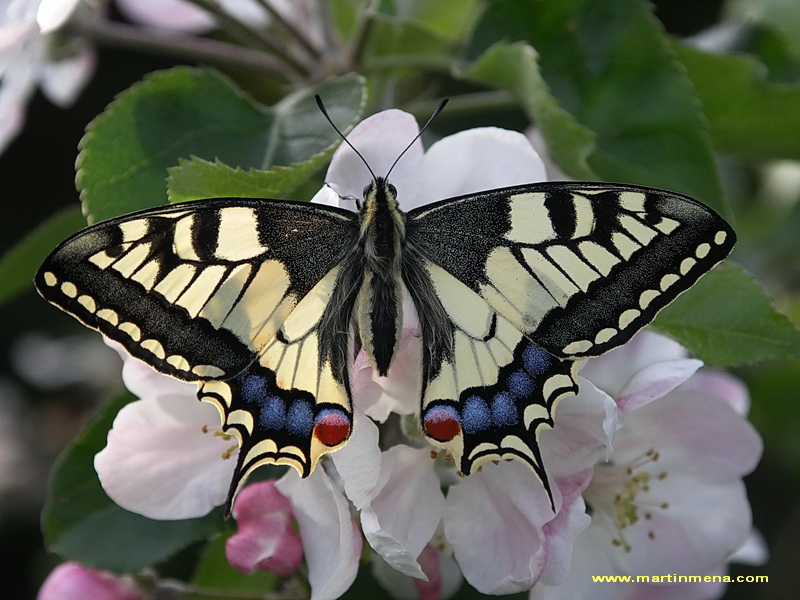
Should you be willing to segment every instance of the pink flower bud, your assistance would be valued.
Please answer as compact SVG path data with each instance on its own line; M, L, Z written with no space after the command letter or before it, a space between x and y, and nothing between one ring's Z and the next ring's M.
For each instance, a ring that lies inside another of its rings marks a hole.
M60 565L53 570L42 585L37 596L37 600L143 600L144 596L141 592L129 578L116 576L112 574L88 568L76 562L67 562Z
M238 525L238 532L226 542L226 555L229 563L238 570L250 574L259 569L272 572L281 576L288 576L298 568L303 556L303 549L299 534L292 526L294 519L289 500L279 493L272 480L250 485L239 493L232 511Z

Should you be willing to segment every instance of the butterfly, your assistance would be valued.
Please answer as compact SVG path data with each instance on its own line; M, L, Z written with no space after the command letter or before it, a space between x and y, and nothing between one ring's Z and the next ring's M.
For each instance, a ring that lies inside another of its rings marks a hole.
M344 446L355 427L349 373L360 348L379 375L388 377L402 337L404 292L410 297L417 316L422 348L419 422L426 439L452 457L461 473L468 476L486 462L516 458L530 466L554 502L538 443L540 432L552 426L556 403L578 391L576 369L581 359L598 356L625 343L662 309L730 253L736 239L732 228L708 206L681 194L636 185L576 182L534 183L479 192L434 202L404 213L399 204L400 193L386 177L372 175L356 211L296 201L238 198L215 198L144 210L90 226L56 247L35 276L35 286L45 299L117 342L159 372L198 385L198 398L217 407L224 431L237 437L240 447L226 509L253 470L265 464L289 465L307 477L323 455Z

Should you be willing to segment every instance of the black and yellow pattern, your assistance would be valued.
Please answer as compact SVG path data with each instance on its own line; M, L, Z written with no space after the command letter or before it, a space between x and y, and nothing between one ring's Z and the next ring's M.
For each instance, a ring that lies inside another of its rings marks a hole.
M732 229L712 210L691 198L651 188L601 183L541 183L494 190L445 200L405 213L398 207L397 190L381 177L367 187L359 212L289 201L250 199L212 199L144 211L91 226L58 246L36 275L36 288L48 300L114 340L162 373L198 384L198 397L219 409L224 429L237 437L241 446L228 504L252 470L265 463L287 464L308 476L322 455L344 445L354 426L348 373L357 350L363 348L379 375L390 375L403 324L402 298L407 291L416 309L423 350L420 424L431 442L449 452L466 475L488 460L514 458L527 462L550 491L537 443L539 432L552 425L557 400L576 392L576 360L601 354L626 342L664 307L727 255L736 241Z

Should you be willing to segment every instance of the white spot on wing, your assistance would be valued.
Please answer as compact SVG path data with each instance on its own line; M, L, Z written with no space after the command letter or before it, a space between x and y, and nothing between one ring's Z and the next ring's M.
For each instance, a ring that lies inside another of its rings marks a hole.
M124 322L118 325L118 329L131 337L131 339L138 342L141 338L141 330L138 326L131 322Z
M639 305L642 309L646 309L652 301L656 299L660 295L660 291L649 289L651 290L645 290L640 296L639 301Z
M68 297L73 298L77 297L78 292L77 288L74 283L68 281L61 284L61 289L62 293Z
M78 299L79 304L81 304L88 312L93 313L96 311L97 307L96 303L93 298L87 295L81 295Z
M627 260L637 251L642 247L629 236L621 232L616 231L612 233L611 238L613 244L617 251L623 259Z
M175 368L182 371L190 371L190 364L186 358L180 355L170 355L166 360L166 362Z
M219 377L224 375L224 371L216 366L210 365L197 365L192 368L192 373L200 377L205 377L212 378Z
M140 343L141 347L151 352L157 357L162 360L166 358L166 354L162 344L158 341L154 339L146 339Z
M633 212L644 212L645 206L646 195L640 192L624 191L619 194L619 204L624 209Z
M593 207L589 199L583 196L577 195L573 195L573 201L575 212L575 229L572 237L575 238L587 237L593 232L595 223Z
M588 241L581 241L578 246L585 259L603 276L608 276L613 267L619 264L620 260L605 248L601 245L595 242L586 240Z
M641 315L640 311L636 309L628 309L620 315L618 323L620 330L624 330L627 326Z
M542 193L528 193L513 196L509 198L510 208L510 229L505 236L509 240L520 243L531 244L536 244L553 239L555 235L549 213L545 205L546 194Z
M245 261L265 253L268 249L260 244L258 230L258 219L254 210L249 207L225 207L219 211L220 221L215 255L222 260L235 261Z
M684 259L681 263L680 268L680 273L685 275L693 268L696 263L696 260L690 257Z
M565 246L559 245L554 245L547 248L547 253L560 268L566 272L569 278L578 285L581 290L586 291L591 283L595 280L599 278L599 274L586 263L581 257Z
M118 226L122 234L124 243L133 242L137 241L146 235L149 221L148 219L134 219L134 220L119 222Z
M618 333L616 329L610 328L605 328L596 334L595 339L595 345L604 344L610 340Z
M185 260L200 261L199 257L193 244L192 233L192 229L196 215L190 214L176 221L173 243L173 252L179 257Z
M647 245L656 235L655 231L637 219L629 215L624 215L624 214L619 217L619 223L626 231L630 235L643 245Z
M659 285L661 290L665 291L680 279L677 275L671 273L663 276L661 280Z
M157 284L153 290L164 297L168 302L173 303L187 287L191 282L196 272L196 268L189 264L180 264L171 271Z
M581 354L586 352L591 349L593 345L591 341L587 340L578 340L572 342L563 348L563 352L566 354Z
M106 321L115 326L118 324L119 320L118 314L114 310L105 308L97 311L97 317Z
M130 250L118 259L113 265L113 269L120 273L124 277L129 278L143 263L148 258L151 248L151 243L142 243L133 246Z
M677 221L673 220L666 217L662 217L661 219L655 226L662 234L669 235L681 224Z

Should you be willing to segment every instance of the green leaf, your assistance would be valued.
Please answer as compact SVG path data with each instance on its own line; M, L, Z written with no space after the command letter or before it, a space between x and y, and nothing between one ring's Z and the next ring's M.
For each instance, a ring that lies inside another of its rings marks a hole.
M588 165L588 158L595 149L595 134L581 124L570 114L562 108L541 76L538 64L538 56L535 50L525 43L506 44L501 42L491 47L468 68L459 73L465 79L510 91L520 103L528 115L538 126L548 146L549 153L565 172L577 179L594 180L599 178Z
M376 14L372 20L369 41L369 49L368 54L372 56L413 54L422 55L439 54L444 53L451 48L452 41L423 23L408 18L396 17L384 14Z
M270 591L275 590L281 578L275 574L263 571L257 571L250 576L231 567L226 558L225 547L229 535L217 535L209 541L204 550L191 582L194 587L211 591L228 593L232 595L239 594L254 593L263 595Z
M313 102L313 92L317 91L330 101L331 116L344 126L353 121L364 101L364 82L358 75L349 75L320 84L315 90L306 90L289 96L272 109L256 103L222 75L211 70L178 67L152 74L123 93L91 123L82 141L78 164L78 180L86 213L93 222L140 209L164 204L167 199L166 177L168 168L177 165L180 159L196 156L241 168L266 170L306 162L327 151L338 142L338 136L325 121Z
M763 64L751 56L714 54L676 43L677 55L685 67L709 120L712 139L719 151L753 159L800 159L800 86L770 82Z
M33 289L32 281L35 273L50 251L65 238L85 226L86 222L77 205L63 209L52 215L7 252L0 260L0 280L2 284L0 288L0 305L24 291Z
M267 151L273 166L269 169L231 167L219 160L213 162L194 156L190 160L178 159L178 166L169 169L168 189L170 201L175 202L214 197L284 197L319 169L327 160L341 140L324 118L316 104L313 94L317 93L323 98L328 113L339 128L346 131L356 124L364 108L366 97L362 79L356 75L328 81L312 90L305 90L287 97L270 110L274 117L269 136Z
M81 435L62 453L52 470L48 496L42 515L42 529L47 547L65 558L78 561L85 565L116 572L132 572L161 561L195 541L207 538L224 527L221 510L216 510L201 518L175 521L155 521L120 508L103 491L93 465L94 456L105 446L107 434L116 415L133 397L127 394L106 406Z
M475 12L479 5L477 0L438 0L434 1L413 2L414 11L413 17L436 32L453 40L460 40L473 19Z
M595 146L586 159L589 168L604 180L629 182L669 189L693 196L722 212L726 209L707 133L708 127L688 79L660 25L651 13L648 4L640 0L561 0L498 0L491 3L476 28L469 51L471 57L483 52L496 40L524 41L538 51L541 75L562 108L580 124L595 135ZM549 143L551 135L542 121L537 121ZM568 163L561 166L573 175Z
M771 299L755 279L740 267L726 261L706 275L689 291L661 311L654 323L655 327L677 340L709 364L715 366L733 366L773 359L800 357L800 330L784 315L777 311Z

